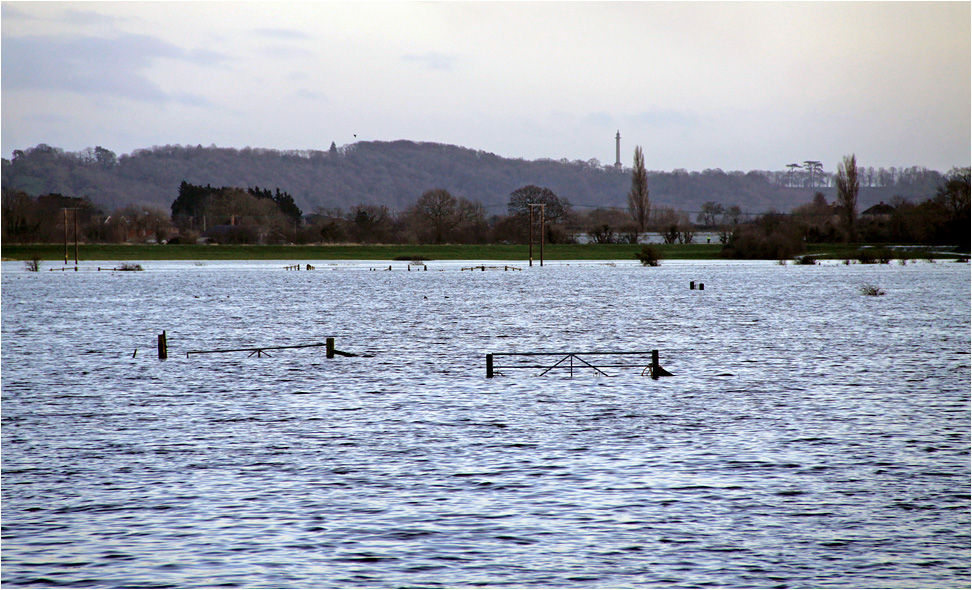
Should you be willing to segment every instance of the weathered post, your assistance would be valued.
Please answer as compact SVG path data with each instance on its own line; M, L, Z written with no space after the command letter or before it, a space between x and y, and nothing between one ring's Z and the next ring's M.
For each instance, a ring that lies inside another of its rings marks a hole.
M657 379L660 377L673 376L673 374L661 367L659 361L659 353L657 349L653 350L652 351L651 370L650 370L652 379Z
M699 283L699 290L704 290L704 285L703 283Z
M493 378L494 374L493 367L493 354L489 352L486 356L486 374L487 378Z
M690 281L690 290L695 290L695 283L694 281Z
M167 343L166 332L163 330L162 334L158 335L158 357L161 361L167 359Z
M326 340L326 358L330 359L334 358L335 353L334 342L334 338L329 336Z

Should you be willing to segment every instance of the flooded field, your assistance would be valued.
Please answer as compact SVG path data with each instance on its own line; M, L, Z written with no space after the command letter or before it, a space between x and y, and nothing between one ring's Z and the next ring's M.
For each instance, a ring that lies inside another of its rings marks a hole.
M970 572L970 266L963 264L781 266L765 262L667 262L655 269L628 263L486 263L487 270L463 271L474 263L428 263L428 271L388 262L313 262L315 270L285 271L290 262L148 262L143 272L25 272L22 263L2 263L2 583L7 586L194 587L843 587L968 587ZM515 370L486 379L486 353L654 349L673 376L652 381L638 368L563 371ZM242 352L186 356L187 351L319 343L330 337L355 357L326 358L322 348L272 350L269 357ZM157 359L156 337L166 330L169 359ZM865 284L881 289L880 297L862 294Z

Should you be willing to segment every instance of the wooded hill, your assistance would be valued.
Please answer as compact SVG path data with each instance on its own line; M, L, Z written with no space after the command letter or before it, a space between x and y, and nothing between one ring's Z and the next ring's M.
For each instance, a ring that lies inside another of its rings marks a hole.
M283 151L254 148L242 149L178 145L141 149L119 157L102 147L71 152L42 144L26 150L15 150L11 160L2 160L2 186L5 191L20 190L34 196L51 193L74 197L88 197L95 205L109 209L130 205L170 208L183 181L198 185L249 187L253 186L278 187L290 194L306 215L323 208L346 210L355 204L384 205L399 212L414 204L424 191L438 187L484 205L488 215L505 214L510 192L529 184L547 187L579 208L624 207L631 182L630 170L617 171L596 161L512 159L458 146L403 141L362 142L324 151ZM817 171L813 181L799 170L734 172L717 170L648 172L648 185L653 206L669 206L693 215L707 202L739 206L744 213L785 212L810 201L817 191L834 201L831 175ZM916 202L932 197L942 181L941 173L916 167L904 169L861 169L862 185L859 201L860 210L897 196Z

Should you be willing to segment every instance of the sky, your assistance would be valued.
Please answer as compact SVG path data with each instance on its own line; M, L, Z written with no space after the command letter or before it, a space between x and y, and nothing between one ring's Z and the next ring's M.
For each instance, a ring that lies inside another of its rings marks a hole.
M406 140L452 144L511 158L615 161L615 133L621 132L621 163L631 166L635 146L642 147L649 170L784 170L787 164L815 160L833 172L843 156L855 153L859 167L921 166L941 171L970 164L970 71L970 2L220 2L1 2L0 139L2 156L43 143L73 152L98 145L120 154L164 144L288 150L325 150L364 141Z

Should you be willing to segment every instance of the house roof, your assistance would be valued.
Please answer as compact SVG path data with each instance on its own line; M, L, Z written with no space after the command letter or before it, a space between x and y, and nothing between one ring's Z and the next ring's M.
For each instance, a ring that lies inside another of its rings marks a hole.
M891 205L885 204L883 201L878 204L874 205L867 209L862 212L861 215L888 215L894 212L895 208Z

